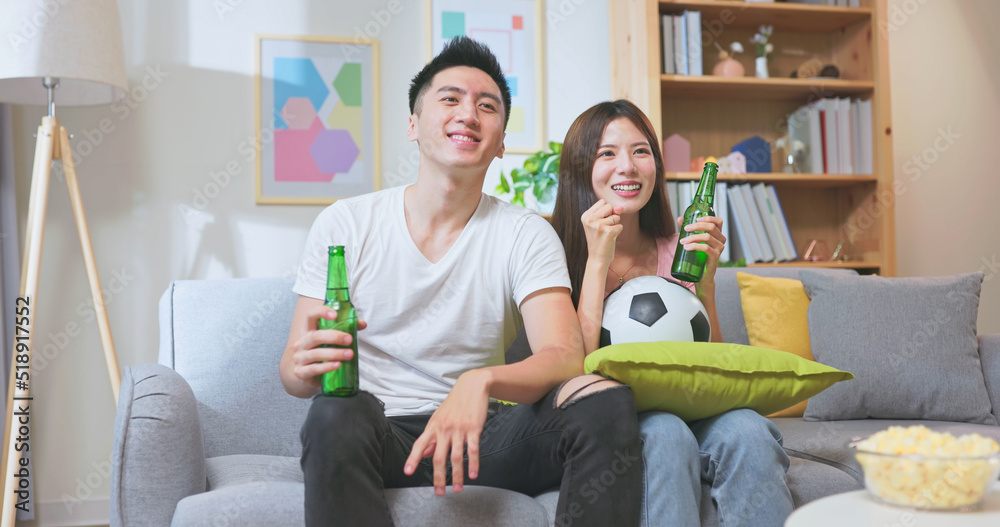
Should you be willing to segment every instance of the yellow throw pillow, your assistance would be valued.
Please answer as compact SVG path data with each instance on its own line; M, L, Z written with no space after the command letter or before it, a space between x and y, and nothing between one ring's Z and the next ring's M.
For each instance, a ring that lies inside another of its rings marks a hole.
M738 271L737 276L744 317L750 345L774 349L789 352L808 360L815 360L811 352L807 313L810 300L806 294L801 281L787 278L763 277ZM807 401L802 401L793 406L770 415L767 417L801 417L806 409Z
M598 373L629 385L633 393L636 409L640 412L656 409L671 412L687 422L715 416L736 408L748 408L766 415L813 396L837 382L854 378L852 374L781 351L737 344L706 342L648 342L611 345L597 350L586 357L584 371Z

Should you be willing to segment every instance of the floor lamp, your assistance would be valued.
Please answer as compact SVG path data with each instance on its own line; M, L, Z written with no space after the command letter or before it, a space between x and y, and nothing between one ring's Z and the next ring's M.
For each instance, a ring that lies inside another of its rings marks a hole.
M0 19L0 35L4 35L10 47L0 54L0 102L47 106L48 112L38 129L30 192L21 274L21 297L30 299L27 332L15 328L13 358L8 389L2 467L4 496L0 527L13 527L19 497L16 491L28 487L27 478L14 477L25 451L16 447L20 421L13 411L15 405L31 405L31 357L34 332L39 314L44 315L45 307L37 303L48 191L53 160L61 161L82 250L114 396L117 402L120 380L120 375L77 181L69 136L55 116L55 102L67 106L107 104L125 96L128 86L125 71L120 20L116 0L89 0L85 2L53 2L43 3L0 0L4 14ZM17 359L27 354L27 361Z

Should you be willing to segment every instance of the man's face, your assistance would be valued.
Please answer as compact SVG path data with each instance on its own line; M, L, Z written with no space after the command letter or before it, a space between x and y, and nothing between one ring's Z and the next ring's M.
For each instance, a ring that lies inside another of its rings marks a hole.
M409 140L418 142L422 159L436 164L446 171L457 169L485 170L494 158L502 158L504 150L504 110L499 87L486 72L475 68L460 66L444 70L436 74L418 102L416 113L410 117L407 135Z

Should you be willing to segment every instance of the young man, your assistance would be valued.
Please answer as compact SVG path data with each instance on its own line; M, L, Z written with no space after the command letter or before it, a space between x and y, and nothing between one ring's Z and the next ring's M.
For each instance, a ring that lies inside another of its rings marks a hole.
M418 143L421 157L416 184L339 201L323 211L312 226L294 289L300 295L279 372L287 392L298 397L315 396L301 433L307 525L321 525L336 517L343 525L388 526L393 522L382 489L432 484L441 497L450 478L454 493L466 483L506 488L532 494L560 486L557 520L560 525L638 525L643 472L634 406L629 388L582 372L583 350L580 328L571 302L564 252L554 232L541 216L481 193L486 171L493 158L502 158L504 131L510 110L510 93L495 56L484 46L464 37L454 40L412 80L407 138ZM345 245L352 302L367 324L359 323L358 344L362 393L353 397L318 397L318 376L350 358L349 350L316 347L321 344L347 344L348 334L315 330L317 318L335 315L322 305L328 245ZM504 353L523 322L533 355L519 363L504 365ZM491 410L491 397L521 404ZM599 478L611 469L617 482L605 487Z

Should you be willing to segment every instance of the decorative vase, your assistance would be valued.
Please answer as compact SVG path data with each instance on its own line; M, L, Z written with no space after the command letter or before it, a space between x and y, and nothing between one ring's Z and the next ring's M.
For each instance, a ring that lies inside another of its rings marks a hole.
M763 56L764 57L756 57L755 62L755 76L758 78L769 78L768 70L767 57Z
M732 58L726 58L715 65L713 69L712 74L716 76L733 77L742 77L745 73L745 69L741 63Z

